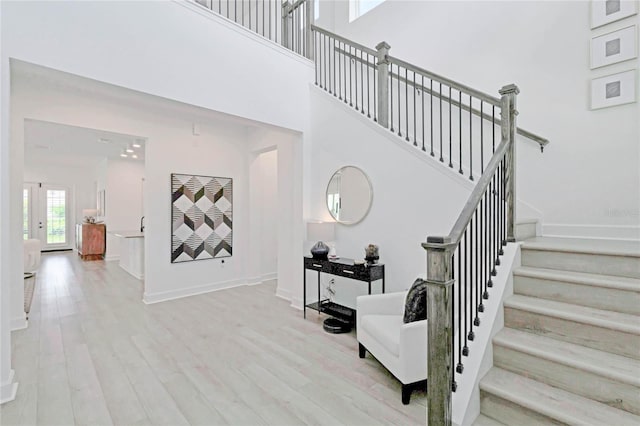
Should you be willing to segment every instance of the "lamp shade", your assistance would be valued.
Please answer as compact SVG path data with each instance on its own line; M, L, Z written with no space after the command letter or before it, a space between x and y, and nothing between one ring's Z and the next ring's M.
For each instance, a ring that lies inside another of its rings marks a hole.
M96 217L98 212L97 209L83 209L82 212L83 217Z
M308 222L307 225L307 241L335 241L335 222Z

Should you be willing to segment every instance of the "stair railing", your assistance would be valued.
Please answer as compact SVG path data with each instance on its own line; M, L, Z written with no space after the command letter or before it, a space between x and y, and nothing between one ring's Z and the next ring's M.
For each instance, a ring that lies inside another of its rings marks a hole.
M515 241L515 168L516 96L520 92L514 84L500 89L501 131L501 140L448 236L443 237L429 236L423 246L427 252L428 372L428 425L451 425L452 409L451 397L456 388L455 373L462 374L464 369L464 358L470 354L469 342L474 341L474 328L480 326L480 315L484 310L484 301L489 298L488 289L492 287L504 246L509 242Z
M279 0L192 0L196 3L239 24L264 37L276 43L280 44L301 55L311 59L312 50L311 25L313 21L314 2L318 0L298 0L293 3Z

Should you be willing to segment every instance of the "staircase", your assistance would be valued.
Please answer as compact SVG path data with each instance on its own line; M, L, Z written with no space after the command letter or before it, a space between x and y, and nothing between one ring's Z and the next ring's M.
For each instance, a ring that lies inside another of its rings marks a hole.
M567 239L542 237L525 241L521 248L522 266L514 271L514 295L504 302L504 328L493 339L493 367L480 382L481 414L474 424L481 425L509 424L514 425L548 424L640 425L640 243L616 241Z

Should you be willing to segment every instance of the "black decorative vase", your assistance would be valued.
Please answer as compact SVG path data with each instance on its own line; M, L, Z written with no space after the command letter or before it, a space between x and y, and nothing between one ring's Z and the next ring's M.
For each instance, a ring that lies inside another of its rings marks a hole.
M379 248L378 246L373 244L369 244L365 249L365 260L370 264L376 264L379 259Z
M310 250L313 258L315 259L326 260L328 259L328 255L330 248L324 242L320 241L318 241Z
M379 256L366 256L365 259L369 264L375 264L378 262L379 258Z

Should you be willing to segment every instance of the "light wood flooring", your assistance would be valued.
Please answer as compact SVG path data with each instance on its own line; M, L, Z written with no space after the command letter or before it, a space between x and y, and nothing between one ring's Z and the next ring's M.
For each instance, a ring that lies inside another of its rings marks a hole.
M145 424L170 425L422 425L426 423L425 392L414 392L410 406L401 405L399 383L373 358L359 359L355 334L332 335L322 331L322 319L314 312L308 312L307 320L286 301L275 297L275 283L225 290L152 305L142 304L142 283L124 272L116 262L81 262L75 253L43 254L28 329L12 333L12 357L19 387L17 399L0 407L0 424L5 425L141 425Z

